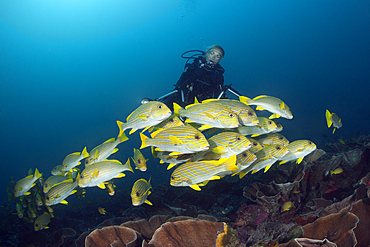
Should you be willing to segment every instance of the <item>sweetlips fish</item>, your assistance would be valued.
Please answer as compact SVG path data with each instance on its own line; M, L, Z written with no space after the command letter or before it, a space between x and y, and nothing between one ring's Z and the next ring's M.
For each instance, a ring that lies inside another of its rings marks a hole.
M140 149L144 148L148 146L152 146L156 147L155 151L171 151L170 155L176 155L180 154L193 153L208 150L209 144L207 140L203 134L199 131L193 127L189 125L185 125L159 130L151 134L152 138L150 138L141 133L140 134L141 139L142 143Z
M34 185L35 187L35 182L42 176L39 172L37 168L36 167L35 172L33 176L32 174L22 179L17 182L14 188L14 196L17 197L24 195L30 195L31 193L32 192L28 192Z
M289 151L282 157L278 159L282 161L278 164L283 164L287 162L296 160L296 163L299 164L301 163L304 157L312 152L316 149L316 145L312 142L308 140L296 140L287 145L286 147Z
M220 103L216 102L210 102L206 103L197 103L186 106L185 109L173 102L174 108L174 114L183 117L187 117L185 123L196 123L202 125L198 130L203 130L211 128L234 128L239 126L239 122L238 117L230 108Z
M263 148L261 144L256 140L254 138L248 137L247 137L250 142L251 142L251 146L249 150L248 148L248 151L254 154L261 150Z
M150 184L150 178L148 182L144 179L138 179L134 184L132 188L131 195L132 201L132 205L134 206L138 206L144 203L146 203L150 205L152 205L152 204L147 198L151 193L150 189L152 189L152 187Z
M99 213L103 215L107 214L106 213L106 212L105 208L99 207L98 210Z
M259 123L257 126L241 126L237 128L238 132L244 135L251 135L251 137L255 137L260 135L262 134L266 134L274 131L278 128L277 127L274 121L270 119L263 117L258 117Z
M171 117L156 125L154 127L155 130L162 129L170 128L172 127L181 126L185 124L176 116L172 115Z
M131 128L129 134L133 133L138 129L144 128L143 132L144 131L149 128L160 123L171 116L172 112L164 103L157 101L149 101L149 102L142 104L129 115L126 120L127 122L125 123L117 121L118 126L120 126L120 132L124 131ZM120 136L123 133L119 133Z
M23 213L24 211L22 205L18 203L16 203L16 208L17 214L19 218L23 218Z
M128 140L128 139L124 132L120 130L120 135L118 135L117 139L113 138L110 139L101 144L90 151L90 155L86 158L85 163L85 167L92 164L92 163L102 161L106 159L112 154L118 151L118 148L116 148L119 144L123 142ZM121 125L119 125L119 128L121 128Z
M54 175L61 175L61 174L63 175L67 172L62 171L62 167L63 169L62 165L58 165L56 166L51 170L51 174Z
M43 199L39 191L36 195L35 201L36 205L36 206L41 207L43 204Z
M67 182L61 183L52 187L45 195L45 204L46 206L50 206L55 205L60 203L64 204L68 204L68 203L65 199L69 196L77 192L76 187L78 186L78 182L80 178L78 175L77 178L74 182Z
M261 135L257 137L256 136L256 140L262 145L262 147L272 144L280 144L284 146L286 146L289 144L289 140L285 137L282 135L278 133L266 133L268 134Z
M113 183L113 179L110 180L106 182L104 182L106 189L109 195L112 196L116 193L115 192L114 188L116 187Z
M120 161L116 160L107 160L94 163L84 169L81 173L78 185L83 188L86 187L92 187L97 186L102 189L105 189L106 187L104 183L114 178L121 178L126 175L122 171L129 171L133 172L133 171L130 165L130 159L128 159L124 166Z
M146 159L140 151L140 150L134 148L134 157L132 157L132 159L136 167L136 169L139 169L141 171L146 171L147 169L146 163L148 159Z
M334 128L333 131L333 135L335 131L335 130L340 128L341 126L342 128L342 123L341 118L339 118L337 114L333 113L330 113L329 110L326 109L326 116L327 124L328 128L330 128L332 124Z
M66 156L62 163L62 171L72 171L73 168L79 165L81 160L89 156L89 154L86 149L86 147L85 147L82 152L78 152L72 153Z
M35 220L34 225L34 230L37 231L44 229L48 229L50 227L46 226L49 224L51 217L51 215L49 213L45 212L45 213L41 215Z
M73 182L72 178L66 177L68 176L58 175L54 175L56 176L51 176L47 178L43 186L43 192L46 193L54 186L61 183L66 182Z
M276 125L278 127L276 129L272 131L274 133L279 132L283 130L283 127L277 119L272 119Z
M192 160L192 161L201 160L217 160L221 158L227 158L231 156L239 154L244 151L249 149L251 147L251 143L248 138L241 134L236 132L222 132L215 135L208 139L210 145L208 150L196 154Z
M202 103L215 102L221 103L229 108L237 115L240 125L247 126L256 126L259 122L256 114L252 108L246 104L242 102L237 100L223 99L208 99L203 101L202 102Z
M292 119L293 117L291 110L282 100L271 96L262 95L256 97L252 99L248 98L249 97L241 96L239 97L240 101L244 103L249 105L253 105L257 106L255 110L266 110L272 113L273 113L269 118L271 119L274 118L284 117L282 118Z
M223 158L219 160L202 161L188 162L180 165L175 169L171 175L170 184L173 186L188 186L195 190L200 191L200 186L204 185L202 183L212 180L220 179L221 177L235 172L239 168L235 165L236 161L236 157L235 155L228 158Z
M252 164L245 169L239 172L239 177L241 178L245 176L248 172L252 171L252 174L257 172L263 168L266 173L268 169L278 160L285 155L288 151L287 147L282 146L284 145L276 144L272 144L265 147L261 150L255 154L257 158Z
M237 155L236 156L236 165L238 168L238 170L237 170L232 174L233 176L237 174L241 171L247 168L257 159L256 155L250 152L248 151L250 150L247 150Z

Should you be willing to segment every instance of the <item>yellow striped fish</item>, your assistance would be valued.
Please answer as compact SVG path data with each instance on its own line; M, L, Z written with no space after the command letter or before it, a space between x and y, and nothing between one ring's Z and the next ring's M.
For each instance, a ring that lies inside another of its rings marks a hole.
M56 176L51 176L48 178L46 180L43 186L43 192L46 193L54 186L59 184L63 182L72 182L74 181L70 178L66 176L60 175L54 175Z
M227 158L233 155L237 155L251 147L251 142L243 135L239 133L233 132L222 132L216 135L215 135L208 139L210 145L209 150L196 154L192 161L201 160L217 160L221 158Z
M104 182L106 189L109 195L112 196L116 193L115 192L114 188L116 187L113 183L113 179L110 180L106 182Z
M174 171L171 175L170 184L173 186L188 186L195 190L200 191L200 184L207 181L219 179L223 176L230 174L237 170L239 168L235 165L236 159L235 155L229 158L225 159L224 158L219 160L189 162L179 165Z
M37 168L36 167L35 172L33 176L32 174L22 179L17 182L14 188L14 196L17 197L24 195L29 195L32 193L28 192L33 186L34 186L36 181L42 176L39 172Z
M247 137L248 139L251 143L252 144L250 149L248 149L248 151L254 154L261 150L263 148L261 144L256 140L250 137Z
M101 144L90 151L90 155L86 158L85 163L85 167L92 164L93 163L105 160L106 159L112 154L118 151L118 148L116 148L119 144L123 142L128 140L128 139L124 132L120 130L120 135L118 135L117 139L113 138L110 139ZM118 126L121 127L121 125Z
M286 146L289 152L279 159L282 161L278 164L283 164L287 162L296 160L296 163L300 164L305 156L309 154L315 150L316 149L316 145L312 142L308 140L297 140L290 143L290 144Z
M46 206L48 206L55 205L60 203L64 204L68 204L68 203L65 199L69 196L77 192L77 190L75 189L78 185L79 175L76 180L77 181L71 182L65 182L57 185L51 188L45 195L45 202Z
M278 128L277 127L274 121L264 117L258 117L259 123L257 126L242 126L238 127L238 132L244 135L251 135L251 137L253 137L258 136L262 134L266 134L274 131Z
M155 127L154 125L154 129L158 130L159 129L164 129L179 126L181 126L185 124L176 116L172 115L171 117L158 124Z
M155 151L170 151L172 156L173 155L191 153L203 151L209 149L209 144L207 140L203 134L199 131L193 127L189 125L182 126L178 126L157 131L151 134L153 138L149 138L141 133L140 134L141 139L142 143L140 149L144 148L148 146L152 146L156 147Z
M121 178L126 175L122 171L129 171L133 172L133 171L130 165L130 160L129 158L124 166L120 161L116 160L107 160L94 163L84 169L81 173L79 181L79 187L92 187L97 186L102 189L106 188L104 183L114 178Z
M140 150L134 148L134 157L132 157L132 159L136 167L136 169L139 169L141 171L146 171L147 169L146 163L147 161L143 155L140 151Z
M232 174L234 175L238 174L241 171L247 168L257 159L256 155L252 153L247 150L241 153L236 156L236 166L239 168Z
M220 103L214 102L210 102L206 103L197 103L186 106L184 110L180 105L174 103L174 114L187 118L185 123L190 123L192 122L203 125L198 129L201 130L208 129L213 127L218 128L234 128L239 126L238 116L229 108L225 106Z
M167 170L171 170L170 169L178 164L184 163L191 160L193 158L194 154L192 153L188 154L170 155L168 155L172 152L162 151L155 151L153 147L152 146L152 151L153 157L158 158L160 159L160 163L162 164L165 163L169 163Z
M263 147L272 144L282 144L280 145L287 146L289 143L289 141L282 135L278 133L270 133L262 135L261 135L256 138L256 139L262 146Z
M37 231L44 229L48 229L50 227L46 226L49 224L51 217L51 215L50 214L45 212L45 213L41 215L35 220L34 225L34 230Z
M282 100L271 96L262 95L256 97L252 99L248 98L249 97L241 96L239 97L240 101L244 103L249 105L253 105L257 106L255 110L266 110L272 113L273 113L269 118L271 119L274 118L284 117L282 118L292 119L293 117L291 110Z
M148 182L144 179L138 179L134 184L132 188L131 195L132 201L132 205L134 206L138 206L144 203L146 203L150 205L152 205L152 204L147 198L151 193L150 189L152 189L152 187L150 184L150 178Z
M237 116L240 124L244 126L256 126L259 122L256 114L252 108L246 104L242 102L237 100L221 99L209 99L202 101L202 103L213 102L217 102L222 104L230 108Z
M62 167L63 169L62 165L58 165L54 167L51 172L52 175L63 175L67 172L62 171Z
M287 148L281 145L277 144L278 145L272 144L263 148L263 149L256 153L256 155L257 159L249 166L246 169L242 170L239 174L240 179L250 171L252 171L252 174L259 171L259 170L264 169L264 173L265 172L278 160L282 157L288 152Z
M16 206L17 214L19 218L23 218L23 214L24 210L22 205L18 203L16 203Z
M129 115L126 120L128 122L124 123L117 120L117 124L120 126L120 131L122 132L126 130L131 128L129 134L133 133L138 129L145 128L144 131L152 126L156 125L163 121L171 116L171 111L164 103L156 101L149 101L149 102L142 104ZM119 133L120 136L123 133Z
M35 203L37 207L41 207L43 204L43 199L39 191L36 195L35 199Z
M330 113L330 111L326 109L326 116L327 124L328 128L330 128L332 124L334 128L333 131L333 135L335 131L335 130L340 128L341 126L342 128L342 122L338 115L334 113Z
M89 156L89 154L86 149L86 146L80 154L80 152L76 152L68 155L66 156L62 163L62 171L72 171L73 168L79 165L81 160Z

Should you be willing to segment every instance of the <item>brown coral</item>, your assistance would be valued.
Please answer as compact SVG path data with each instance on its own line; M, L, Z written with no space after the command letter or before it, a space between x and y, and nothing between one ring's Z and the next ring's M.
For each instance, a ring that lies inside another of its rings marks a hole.
M141 234L130 228L121 226L110 226L99 229L96 229L87 236L85 242L85 247L102 247L119 246L123 246L132 247L136 246L140 243L142 238L141 239Z

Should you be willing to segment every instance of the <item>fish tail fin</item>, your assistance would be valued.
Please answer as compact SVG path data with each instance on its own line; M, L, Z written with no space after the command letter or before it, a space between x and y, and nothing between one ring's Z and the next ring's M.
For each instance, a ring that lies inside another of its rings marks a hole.
M140 132L140 136L142 143L139 149L142 149L148 146L147 143L147 142L150 138L145 135L141 133Z
M223 162L220 164L224 164L226 165L226 169L229 171L237 171L238 169L238 167L236 165L236 155L234 155L230 157L225 159L221 159L218 161Z
M130 164L130 158L128 158L128 159L124 166L126 166L130 172L131 171L133 174L134 172Z
M174 114L175 116L179 116L179 111L183 108L181 106L174 102L173 104Z
M122 134L123 131L124 133L124 128L123 127L124 123L118 120L116 122L119 128L119 132L118 136L121 136Z
M42 176L41 172L40 174L38 170L36 167L34 177L38 178L37 179L41 177Z
M117 124L119 128L119 133L117 137L117 139L120 139L120 143L124 142L128 140L128 138L125 134L122 127L123 125L123 123L119 121L117 121Z
M326 109L326 119L328 128L331 128L329 127L333 124L332 123L331 119L330 119L332 115L329 111L329 110Z
M89 156L89 153L87 152L87 148L85 147L82 152L81 154L83 158L85 158Z

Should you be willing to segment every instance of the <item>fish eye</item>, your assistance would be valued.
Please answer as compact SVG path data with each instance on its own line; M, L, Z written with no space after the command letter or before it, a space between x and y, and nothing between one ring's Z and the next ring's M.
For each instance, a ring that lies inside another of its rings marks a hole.
M35 224L36 227L38 227L38 224Z
M272 124L272 121L269 121L268 124Z
M248 116L253 116L253 113L250 111L248 111L247 115L248 113Z
M230 112L229 117L233 118L231 117L234 117L234 115L235 114L231 113Z
M43 186L48 187L48 185L46 184Z
M278 146L277 145L276 150L280 150L281 148L282 147Z
M49 196L47 196L46 199L49 200Z
M137 197L140 196L140 195L137 191L136 194Z
M237 140L240 141L242 139L239 137L237 137Z
M243 153L243 157L246 157L248 155L245 153Z
M311 143L313 142L309 141L309 145L313 144Z
M194 136L196 140L199 140L200 138L200 136L198 135L196 135Z
M253 146L258 146L258 144L259 143L255 142L254 141Z
M171 176L171 179L175 179L174 176Z
M162 105L158 105L158 109L162 109Z
M280 140L283 140L283 137L279 137Z
M172 122L170 123L174 122L174 118L172 118L168 120L170 121L168 122Z

